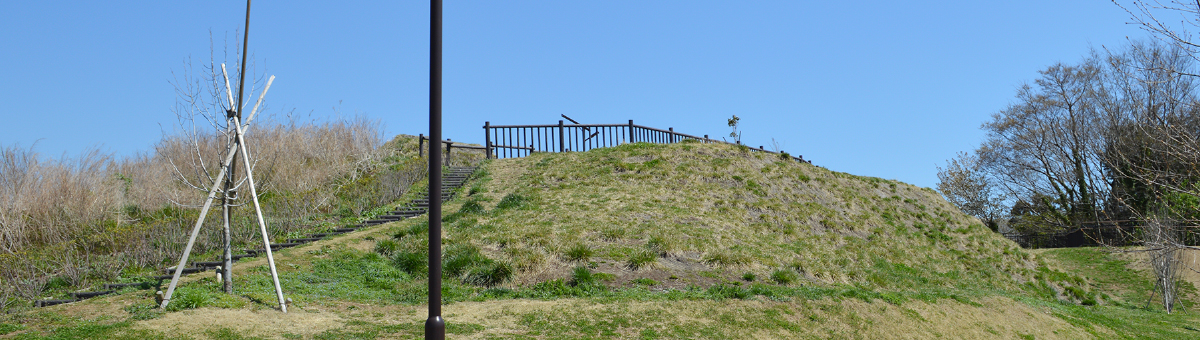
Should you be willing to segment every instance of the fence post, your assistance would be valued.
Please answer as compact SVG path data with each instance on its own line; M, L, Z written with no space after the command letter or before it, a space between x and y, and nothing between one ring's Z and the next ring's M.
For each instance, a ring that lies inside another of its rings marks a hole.
M492 145L490 137L491 136L490 131L490 121L485 121L484 129L485 129L485 159L491 159L491 145Z
M425 138L423 134L419 134L419 148L418 146L419 152L419 158L424 156L423 155L424 147L424 142Z
M563 120L559 120L558 124L559 134L559 145L560 153L564 152L564 124Z
M633 143L635 142L634 137L634 124L632 119L631 118L628 122L628 134L629 136L628 141L629 143Z
M673 131L673 127L669 127L669 131L670 131L668 140L670 144L675 142L675 134Z
M709 135L705 134L704 137L704 143L709 143Z
M446 151L445 164L449 164L451 159L451 155L452 145L454 143L448 141L446 144Z

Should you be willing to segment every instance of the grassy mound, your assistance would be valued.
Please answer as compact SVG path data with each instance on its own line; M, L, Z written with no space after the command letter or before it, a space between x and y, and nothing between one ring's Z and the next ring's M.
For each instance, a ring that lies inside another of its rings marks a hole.
M583 266L615 276L610 285L655 283L670 288L763 280L783 284L845 285L886 290L921 290L951 288L1009 290L1037 275L1029 255L946 202L934 191L884 179L855 176L725 145L690 143L667 145L637 143L580 153L541 154L492 162L486 168L489 174L475 184L464 203L448 206L445 219L447 247L468 244L519 269L513 285L517 286L570 277L574 266ZM401 248L418 249L426 241L417 233L400 233Z
M1193 314L1165 314L1148 302L1148 274L1122 255L1095 250L1024 251L942 200L936 192L893 181L848 175L731 146L688 143L661 145L638 143L580 153L550 154L486 162L457 198L444 206L444 312L453 338L640 338L644 339L813 338L1189 338L1198 335ZM199 338L419 338L425 318L427 219L412 218L276 252L283 289L293 301L286 316L274 311L274 290L263 259L244 260L235 267L235 296L224 295L210 278L198 276L181 287L181 303L170 311L155 310L151 291L137 291L12 315L0 321L0 335L24 338L172 338L178 333ZM281 335L268 331L282 322L310 325ZM1196 295L1193 285L1184 285L1187 299Z

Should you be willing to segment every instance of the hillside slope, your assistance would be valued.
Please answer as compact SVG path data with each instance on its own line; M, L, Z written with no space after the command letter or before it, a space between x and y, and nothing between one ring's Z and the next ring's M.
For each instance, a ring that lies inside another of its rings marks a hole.
M1194 338L1196 317L1186 314L1167 315L1146 305L1143 295L1127 293L1140 287L1147 275L1131 263L1097 250L1044 252L1046 259L1024 251L941 199L936 192L893 181L846 174L725 145L687 143L664 145L638 143L580 153L548 154L485 162L463 191L444 207L446 281L443 293L449 338L488 339L602 339L985 338L1068 339L1091 338ZM273 309L273 285L262 260L244 260L235 267L236 296L221 295L214 281L202 275L181 288L177 306L166 312L155 309L151 291L127 290L122 294L11 315L0 326L0 337L37 338L362 339L419 337L424 323L426 218L419 216L276 252L284 293L294 301L286 315Z
M1033 278L1034 263L1015 244L988 230L977 220L958 211L935 192L895 181L844 174L727 145L688 143L668 145L639 143L581 153L537 154L525 158L494 161L488 167L492 178L478 185L466 205L480 204L482 208L455 215L446 234L451 241L471 243L526 270L518 275L518 283L528 284L564 276L567 268L582 263L623 278L649 277L673 287L742 280L747 274L766 279L779 270L794 271L802 282L817 284L841 284L893 290L952 286L1008 290Z

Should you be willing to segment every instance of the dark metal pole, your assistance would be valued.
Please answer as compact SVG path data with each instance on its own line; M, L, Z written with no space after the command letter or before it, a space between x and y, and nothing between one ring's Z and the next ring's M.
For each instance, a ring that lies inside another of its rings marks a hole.
M564 125L563 120L559 120L558 126L559 142L559 151L560 153L565 151L564 140Z
M630 119L628 123L628 132L629 136L628 141L630 143L634 143L634 124L632 119Z
M231 118L236 115L238 122L242 121L242 108L246 67L246 63L248 51L248 32L250 16L251 0L247 0L247 4L245 21L242 57L241 66L239 70L239 87L236 103L232 103L227 115ZM223 278L222 287L227 294L233 294L232 277L232 260L230 226L226 222L223 232L223 259L222 274ZM228 169L228 174L226 178L225 191L222 201L227 204L227 198L236 172L237 154L235 154ZM224 209L225 221L230 220L230 207L226 206ZM239 142L235 139L234 146L236 148Z
M442 121L442 8L443 0L431 0L430 19L430 105L430 130L429 191L429 210L428 214L429 224L428 251L429 255L428 300L428 318L425 324L425 339L445 340L445 323L441 315L442 290L441 235L441 216L442 166L441 161Z
M491 153L492 147L490 125L490 121L485 121L484 130L485 128L485 159L492 159Z

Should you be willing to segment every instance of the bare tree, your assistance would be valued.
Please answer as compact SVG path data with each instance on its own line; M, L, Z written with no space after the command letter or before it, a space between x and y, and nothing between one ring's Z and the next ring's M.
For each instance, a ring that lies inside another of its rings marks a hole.
M989 178L979 162L978 157L970 153L962 152L956 158L948 160L945 168L938 167L938 179L937 188L947 200L964 212L978 218L994 231L999 231L999 223L1004 215L1005 196L995 191L995 185Z
M1097 219L1097 199L1107 193L1099 151L1095 120L1097 104L1094 96L1098 92L1100 67L1090 59L1079 65L1056 64L1040 72L1042 76L1032 86L1026 85L1019 89L1017 96L1018 102L997 113L982 127L987 133L985 141L976 152L982 165L997 181L1003 194L1031 206L1038 219L1025 227L1064 228Z

